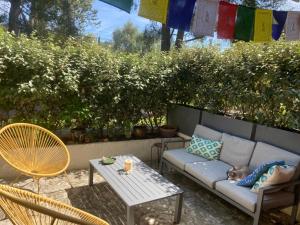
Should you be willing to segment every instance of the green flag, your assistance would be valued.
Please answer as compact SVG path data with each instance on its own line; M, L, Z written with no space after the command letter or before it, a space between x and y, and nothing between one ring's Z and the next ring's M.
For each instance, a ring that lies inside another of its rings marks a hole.
M244 6L239 6L238 9L237 13L237 17L235 27L235 39L247 41L249 41L252 39L253 33L253 29L255 14L255 9Z
M111 5L127 12L130 13L132 5L133 5L133 0L99 0L101 1Z

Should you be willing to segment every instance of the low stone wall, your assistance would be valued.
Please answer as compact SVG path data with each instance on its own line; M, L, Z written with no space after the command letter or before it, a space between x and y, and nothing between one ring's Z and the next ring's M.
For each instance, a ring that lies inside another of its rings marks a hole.
M87 169L89 165L89 160L91 159L100 158L104 156L110 156L119 155L132 154L144 161L150 161L151 156L150 155L151 151L151 147L154 143L161 142L162 138L153 138L155 139L132 140L126 141L106 142L102 142L86 144L69 145L67 146L69 150L70 154L71 160L68 170L81 169ZM0 178L13 178L21 174L15 170L2 159L0 159ZM174 143L168 146L171 148L182 147L182 143ZM165 139L168 140L179 140L182 138L177 137ZM157 159L157 154L153 154L154 158Z
M88 160L96 158L100 158L104 156L108 156L121 155L132 154L144 161L149 161L151 157L150 155L151 151L151 147L154 143L161 142L161 138L157 138L153 139L137 140L123 141L113 142L95 143L80 145L72 145L68 146L70 152L71 158L71 162L69 168L70 170L75 169L80 169L88 167ZM172 147L177 147L174 143ZM155 153L154 155L155 159L157 158ZM171 138L174 140L179 138Z

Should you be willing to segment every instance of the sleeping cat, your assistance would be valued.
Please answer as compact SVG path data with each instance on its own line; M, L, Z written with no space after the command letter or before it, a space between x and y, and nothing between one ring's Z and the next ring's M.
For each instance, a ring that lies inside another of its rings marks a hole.
M235 181L239 181L241 180L250 174L250 172L249 167L245 166L234 166L233 168L229 169L227 174L228 176L228 180Z

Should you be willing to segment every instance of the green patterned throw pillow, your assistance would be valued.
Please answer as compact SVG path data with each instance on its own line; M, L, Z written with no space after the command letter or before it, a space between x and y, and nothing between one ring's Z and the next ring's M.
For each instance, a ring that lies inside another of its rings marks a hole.
M193 154L198 155L209 160L215 160L219 159L221 149L222 145L222 142L218 141L208 140L210 139L204 139L193 135L190 144L186 149L187 152Z
M274 165L265 173L259 178L253 186L251 190L253 192L259 192L259 190L260 188L278 184L280 184L288 182L292 179L295 173L295 169L296 170L294 166L282 165Z

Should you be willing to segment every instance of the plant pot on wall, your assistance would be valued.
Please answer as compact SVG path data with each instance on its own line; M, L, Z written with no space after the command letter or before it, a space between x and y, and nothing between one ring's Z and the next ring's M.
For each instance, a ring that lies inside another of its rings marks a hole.
M124 134L125 138L130 139L132 135L131 128L129 127L125 127L124 130Z
M177 133L177 128L173 126L168 125L164 125L159 128L160 136L164 138L168 138L175 137Z
M147 127L145 126L134 126L133 129L133 133L132 133L135 138L145 138L146 136L147 131Z
M108 130L105 126L104 128L100 128L99 131L98 137L101 142L107 142L109 141L108 134Z
M73 140L71 130L68 128L61 128L63 129L56 130L54 133L66 144L73 143Z
M86 129L84 128L73 128L72 130L71 128L72 140L75 143L84 143L86 133Z

